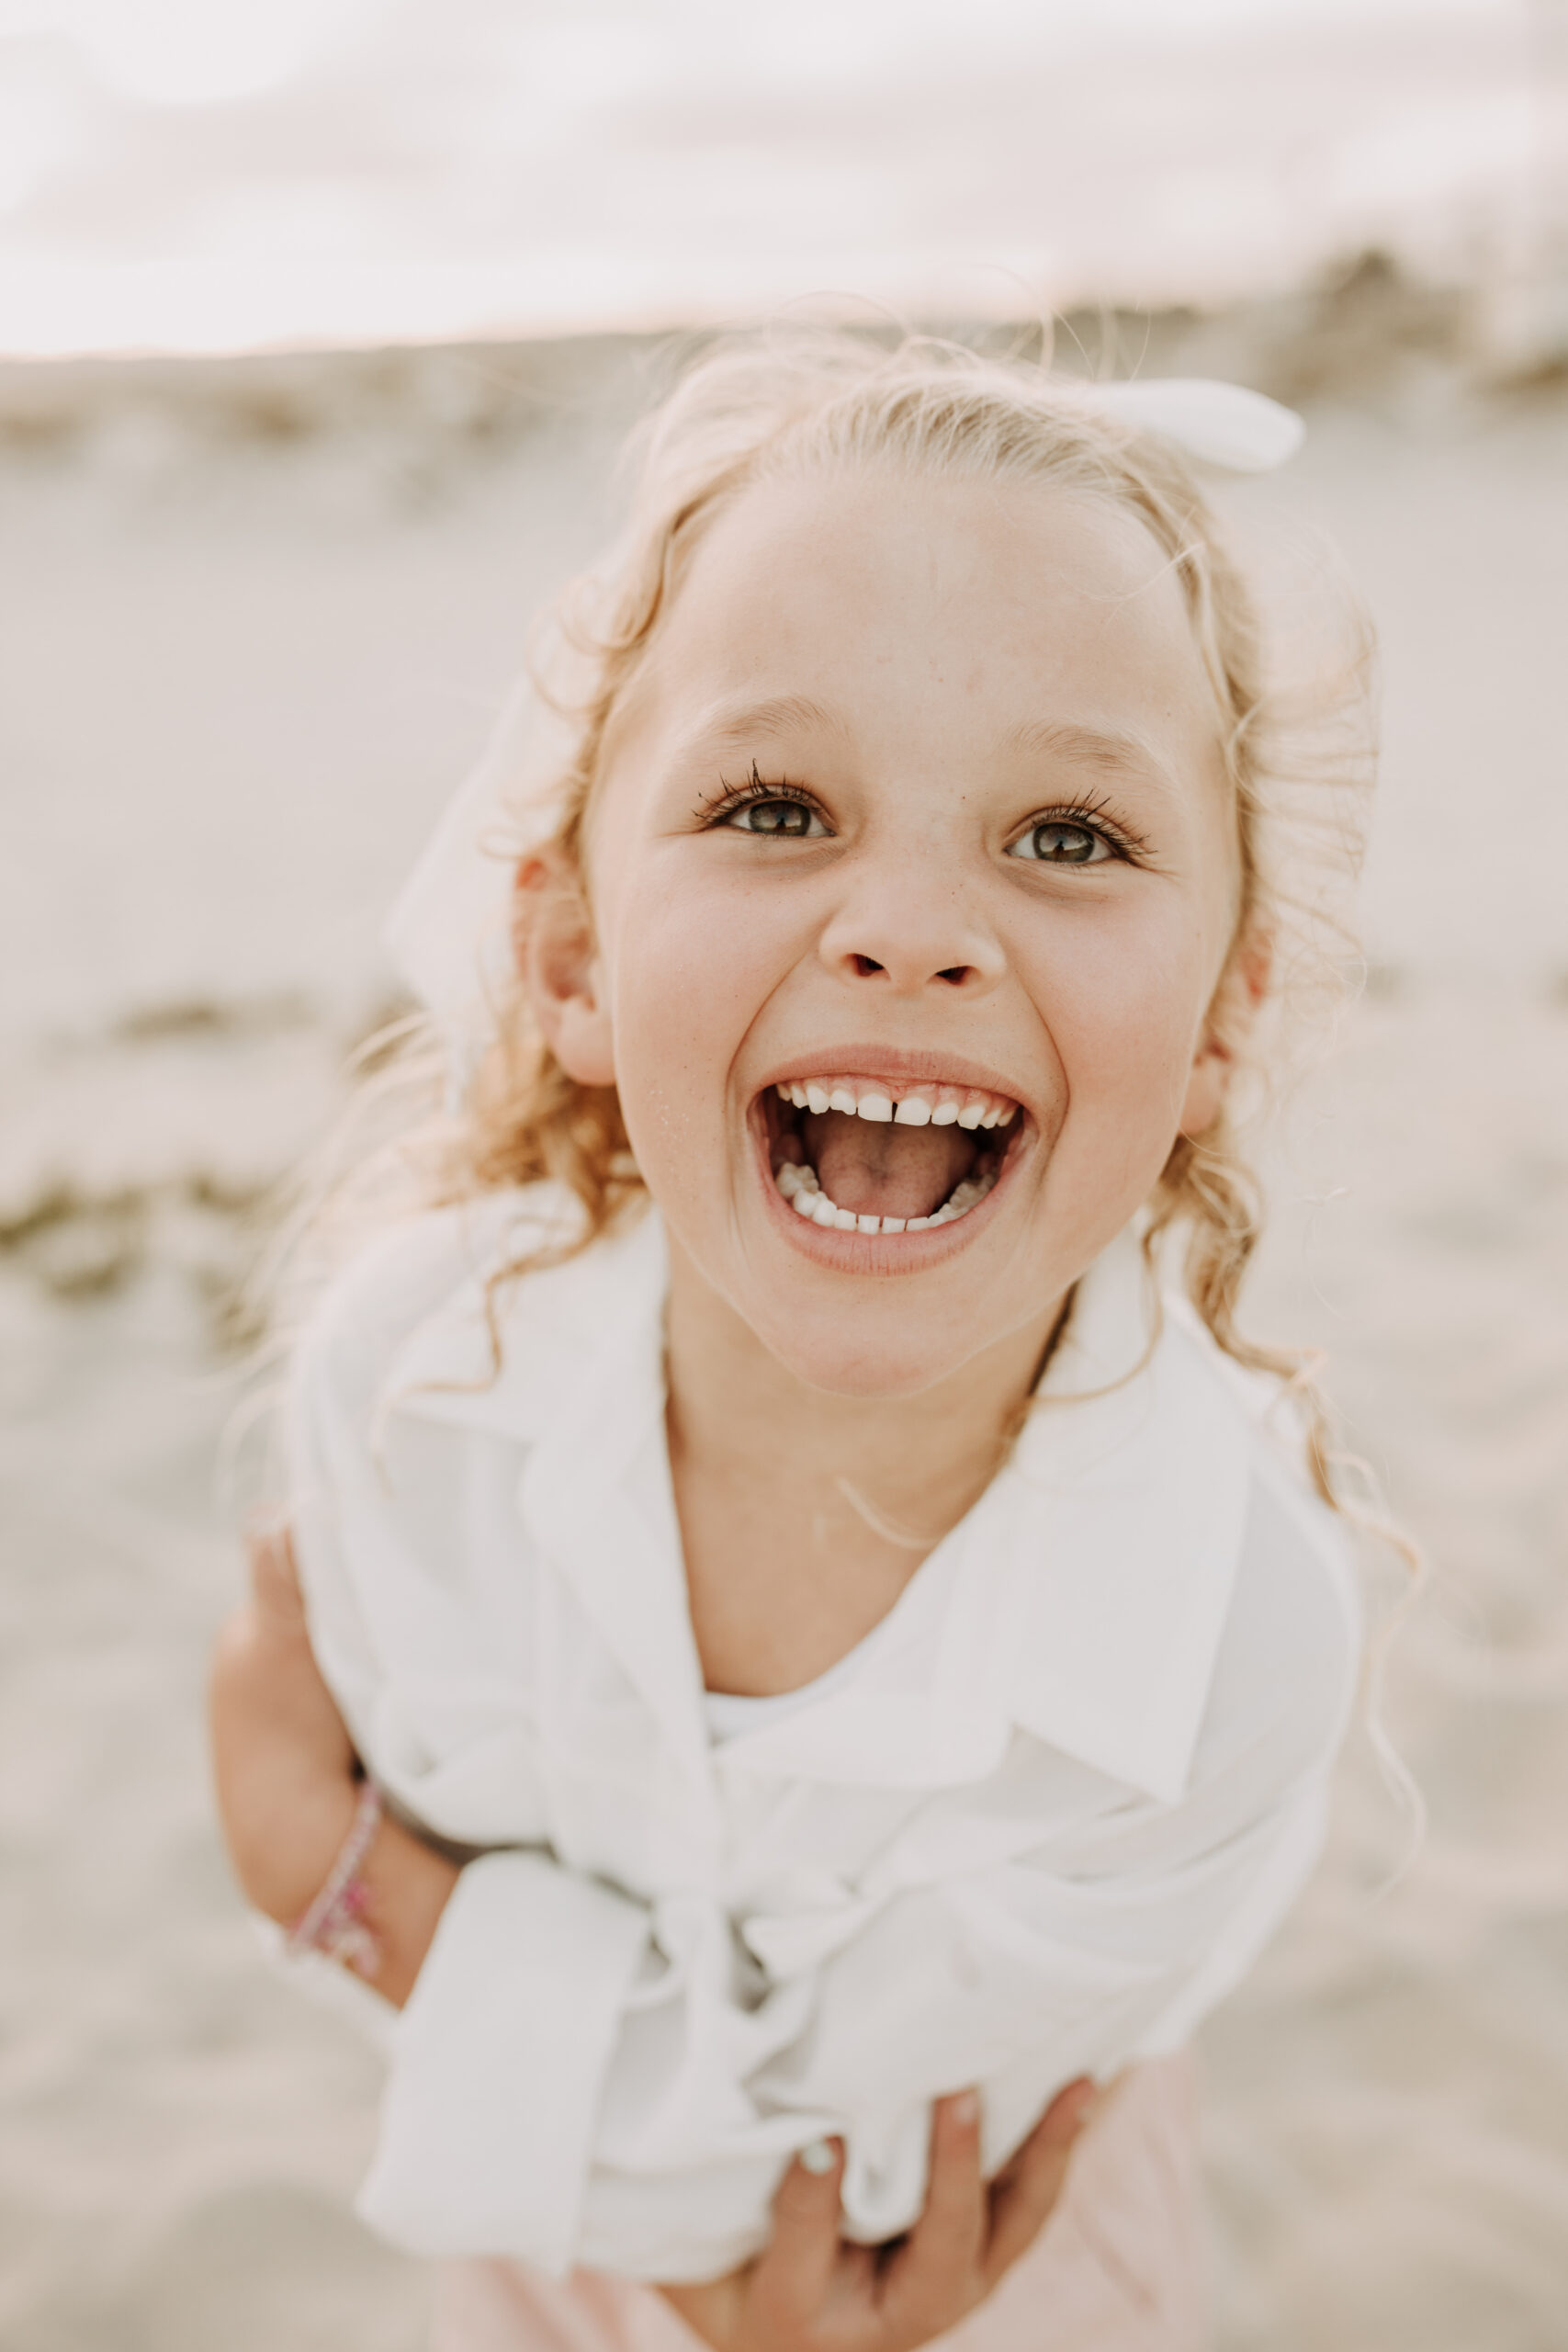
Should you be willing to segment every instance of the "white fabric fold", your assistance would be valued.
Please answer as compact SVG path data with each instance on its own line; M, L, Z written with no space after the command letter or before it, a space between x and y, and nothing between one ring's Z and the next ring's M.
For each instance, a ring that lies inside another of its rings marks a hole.
M1093 403L1129 425L1168 440L1197 462L1240 473L1271 470L1294 456L1304 437L1304 424L1295 412L1248 388L1211 379L1135 379L1095 383L1089 391Z
M423 2256L502 2251L561 2274L575 2259L581 2201L604 2075L650 1928L645 1908L536 1853L496 1853L479 1858L463 1870L398 2028L376 2159L358 2198L358 2211L374 2227ZM498 2080L518 2095L496 2098Z
M1085 1275L1065 1343L1008 1468L916 1574L876 1634L817 1698L709 1744L661 1429L664 1239L652 1211L574 1261L493 1293L502 1358L496 1371L483 1306L493 1271L567 1212L545 1191L422 1218L366 1254L329 1295L299 1351L289 1414L298 1536L314 1640L362 1750L400 1803L448 1838L511 1849L469 1866L396 2040L381 2147L364 2210L402 2244L674 2278L714 2275L756 2250L787 2154L829 2129L845 2134L848 2224L872 2241L906 2228L920 2204L931 2098L979 2083L987 2162L1000 2163L1064 2080L1170 2047L1251 1961L1310 1867L1354 1672L1355 1617L1338 1532L1179 1314L1158 1311L1130 1235Z

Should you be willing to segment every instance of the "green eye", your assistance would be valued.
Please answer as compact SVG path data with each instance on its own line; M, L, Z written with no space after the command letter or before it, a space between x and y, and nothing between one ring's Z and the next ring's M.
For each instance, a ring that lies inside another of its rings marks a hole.
M1103 862L1116 854L1104 835L1086 824L1054 818L1037 823L1011 847L1008 854L1023 860L1062 866L1079 866Z

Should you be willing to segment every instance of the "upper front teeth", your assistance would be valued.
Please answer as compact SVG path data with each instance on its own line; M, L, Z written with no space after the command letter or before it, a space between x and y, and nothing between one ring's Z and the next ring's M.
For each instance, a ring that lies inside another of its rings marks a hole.
M983 1090L932 1083L899 1090L897 1096L883 1084L852 1079L834 1078L779 1082L776 1090L780 1097L795 1107L818 1115L829 1110L872 1121L913 1125L958 1124L965 1129L1005 1127L1011 1122L1018 1107L1015 1102Z

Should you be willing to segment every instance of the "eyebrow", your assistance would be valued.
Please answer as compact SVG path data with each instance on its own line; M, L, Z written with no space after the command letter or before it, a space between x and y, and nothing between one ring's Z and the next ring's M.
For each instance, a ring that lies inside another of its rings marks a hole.
M1023 722L1009 730L1003 740L1008 749L1033 756L1066 757L1077 763L1125 775L1134 774L1166 792L1176 790L1176 781L1168 766L1149 746L1134 735L1106 731L1073 722Z
M728 699L712 706L683 736L682 748L710 747L718 750L745 750L755 738L809 729L842 736L848 731L842 718L807 696L791 694L750 703Z
M1116 775L1136 776L1168 794L1178 789L1176 779L1164 761L1139 736L1065 721L1023 721L1008 729L1001 740L1003 749L1029 756L1061 758ZM714 703L682 736L681 749L688 753L697 750L746 751L756 739L811 729L845 738L851 732L842 716L805 695L784 695L753 702L732 696Z

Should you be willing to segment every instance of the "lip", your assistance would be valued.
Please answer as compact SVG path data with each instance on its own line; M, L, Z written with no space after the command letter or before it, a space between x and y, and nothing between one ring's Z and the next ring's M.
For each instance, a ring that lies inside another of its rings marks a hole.
M753 1095L748 1115L754 1164L769 1216L785 1239L803 1256L834 1271L886 1276L923 1270L961 1253L977 1238L1010 1190L1037 1132L1036 1124L1012 1085L992 1069L961 1057L850 1046L834 1049L814 1058L795 1056L769 1075ZM907 1085L943 1082L983 1089L1020 1103L1020 1120L1003 1153L996 1183L985 1198L951 1224L917 1234L862 1235L821 1227L801 1217L777 1191L772 1165L766 1102L772 1090L783 1080L852 1076Z

